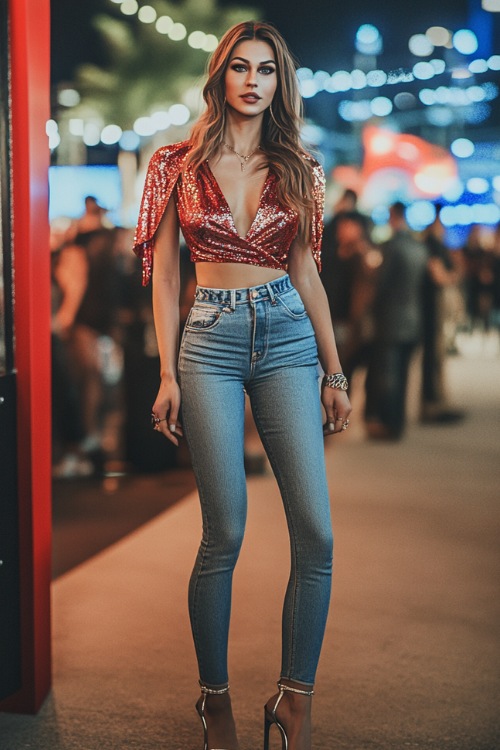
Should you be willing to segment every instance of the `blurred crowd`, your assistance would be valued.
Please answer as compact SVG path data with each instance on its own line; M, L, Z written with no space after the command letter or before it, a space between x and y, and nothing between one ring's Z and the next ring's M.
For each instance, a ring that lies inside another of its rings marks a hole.
M421 422L448 423L459 421L466 415L448 401L445 359L456 351L456 332L500 329L500 226L488 234L481 226L472 226L463 249L448 249L438 206L435 221L420 234L410 231L406 221L406 207L400 202L390 206L388 238L380 243L369 219L358 210L356 193L347 189L334 208L332 218L324 225L322 280L326 290L344 372L349 380L358 372L364 389L364 423L369 440L397 440L404 436L410 365L418 361L421 372L418 382ZM88 476L126 469L152 471L185 464L187 457L150 430L149 412L158 384L159 360L152 316L150 288L141 287L139 263L131 251L131 231L108 225L105 211L94 197L87 195L83 216L69 225L51 227L54 477ZM181 320L185 321L194 295L195 277L187 249L181 249ZM248 470L263 468L262 457L248 450Z
M332 218L325 226L322 255L323 259L322 279L326 290L344 372L349 380L357 368L364 368L364 417L367 436L372 439L398 440L404 435L410 365L419 354L421 365L418 400L421 422L450 424L464 419L465 413L449 402L445 363L446 357L456 352L455 338L458 331L500 329L500 225L490 234L480 226L472 226L464 247L452 250L448 249L438 204L434 221L421 233L411 232L406 220L406 206L398 201L389 207L389 238L376 244L371 223L357 208L357 195L348 189L335 207Z

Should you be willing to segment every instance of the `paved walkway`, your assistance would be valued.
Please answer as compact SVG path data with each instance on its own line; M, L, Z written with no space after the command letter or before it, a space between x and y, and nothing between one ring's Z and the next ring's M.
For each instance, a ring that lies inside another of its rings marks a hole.
M499 485L500 358L472 341L463 356L449 360L453 397L468 410L468 419L458 426L424 427L411 423L406 440L397 444L366 442L354 420L350 432L328 442L327 455L336 538L333 603L314 697L314 750L333 750L496 750L500 749L499 543L500 498ZM200 519L196 493L191 493L164 513L82 565L61 576L54 584L54 690L37 717L0 715L0 746L2 750L100 750L130 748L144 750L202 750L202 731L193 707L197 694L196 671L186 608L186 588L199 537ZM262 705L272 691L279 667L280 604L287 577L288 543L278 492L271 476L250 479L248 532L235 575L230 659L233 701L244 750L262 748ZM272 750L281 748L276 734Z

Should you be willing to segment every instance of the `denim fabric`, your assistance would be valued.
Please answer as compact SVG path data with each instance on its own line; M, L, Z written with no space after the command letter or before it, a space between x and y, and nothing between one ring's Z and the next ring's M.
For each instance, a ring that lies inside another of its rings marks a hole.
M263 286L234 290L197 289L195 302L187 321L180 348L179 374L182 396L182 420L192 459L201 501L204 532L189 586L189 609L201 680L210 686L227 683L227 654L232 578L244 534L247 506L246 483L244 467L244 420L245 390L249 396L255 421L280 488L290 536L291 571L283 608L281 676L308 684L314 683L330 599L333 542L325 467L321 409L318 384L317 349L313 328L299 295L286 275Z

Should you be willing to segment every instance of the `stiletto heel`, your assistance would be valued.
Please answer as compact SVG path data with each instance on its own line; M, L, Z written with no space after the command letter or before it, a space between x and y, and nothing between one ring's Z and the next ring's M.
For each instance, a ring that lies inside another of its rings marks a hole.
M221 695L227 693L229 690L229 684L227 687L220 689L215 689L209 688L200 683L200 686L202 694L202 701L199 706L198 701L195 705L196 710L202 722L204 735L204 743L203 750L224 750L217 748L209 748L208 743L208 729L205 716L205 709L207 697L209 695Z
M288 750L288 739L286 731L284 727L277 718L276 713L279 704L282 699L285 692L290 692L311 697L314 695L314 689L309 691L297 689L279 682L278 681L279 694L273 709L269 710L266 703L264 707L264 750L269 750L269 739L271 726L274 724L278 729L280 733L282 741L282 750Z

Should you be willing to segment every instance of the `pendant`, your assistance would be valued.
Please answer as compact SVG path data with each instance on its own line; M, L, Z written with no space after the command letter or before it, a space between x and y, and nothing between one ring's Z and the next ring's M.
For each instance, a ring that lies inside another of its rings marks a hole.
M247 165L243 162L240 163L241 169L241 171L244 172L245 170L245 166Z

